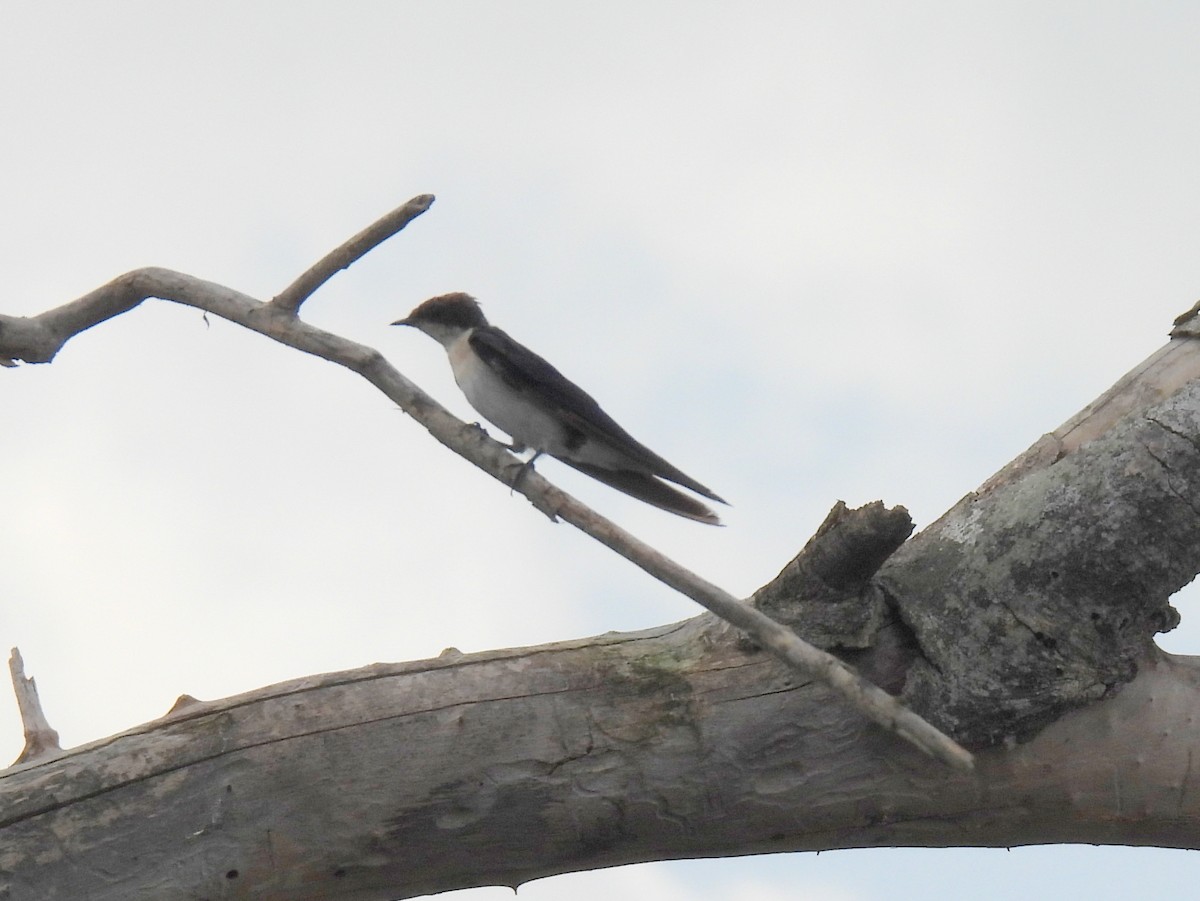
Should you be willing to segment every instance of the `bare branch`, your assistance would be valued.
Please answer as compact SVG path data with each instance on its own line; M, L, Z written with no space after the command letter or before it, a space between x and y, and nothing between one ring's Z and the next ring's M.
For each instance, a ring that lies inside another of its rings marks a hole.
M348 267L377 246L403 229L408 223L428 210L436 198L430 194L424 194L413 198L354 236L320 260L272 300L270 304L280 310L295 314L306 299L337 272Z
M523 466L503 445L452 415L390 365L378 351L306 324L296 316L293 308L325 278L418 215L433 198L424 194L361 233L307 272L280 296L294 299L264 303L223 286L164 269L150 268L133 271L75 301L32 318L0 317L0 356L47 363L71 336L132 308L150 296L202 309L300 350L349 368L364 377L426 428L439 441L509 487ZM969 753L835 657L801 640L793 631L664 556L530 470L514 488L547 515L555 514L748 634L756 643L807 675L833 688L863 715L949 765L966 770L973 764Z
M11 898L103 901L216 898L264 901L385 901L483 885L513 885L558 873L655 860L882 846L996 846L1075 842L1197 848L1200 843L1200 792L1194 791L1194 749L1200 745L1200 660L1168 657L1149 660L1123 692L1057 720L1027 744L999 745L980 752L975 774L952 772L862 722L816 683L798 684L790 671L764 655L746 655L731 641L711 640L711 616L683 623L532 648L461 654L306 677L218 701L200 702L50 761L0 771L0 879L20 888Z
M14 763L23 763L56 756L61 752L58 733L49 724L43 712L34 679L25 677L22 657L18 648L12 648L9 666L24 730L25 747Z

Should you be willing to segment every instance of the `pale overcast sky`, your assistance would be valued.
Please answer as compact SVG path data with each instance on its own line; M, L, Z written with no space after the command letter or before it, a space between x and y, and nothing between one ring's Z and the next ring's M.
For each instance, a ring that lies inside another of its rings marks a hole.
M921 527L1163 344L1172 319L1200 297L1200 5L1181 2L511 2L0 2L0 241L6 314L36 314L140 265L168 266L266 298L343 239L418 192L439 196L429 214L323 289L304 309L308 321L375 347L460 415L473 419L433 341L386 326L429 295L462 289L479 296L491 318L582 383L636 436L733 502L726 529L709 529L635 503L548 460L540 471L729 591L744 595L775 575L838 500L906 504ZM0 647L20 646L65 745L83 744L162 715L180 692L213 699L306 674L434 655L449 644L470 652L644 627L693 616L694 606L450 455L359 378L192 310L154 302L73 340L52 365L3 370L5 514L0 521ZM1189 896L1200 874L1192 853L1052 847L1007 851L871 851L651 865L552 880L522 888L521 897L862 901L953 898ZM19 753L22 731L10 692L0 690L0 759ZM1200 634L1185 591L1182 627L1163 644L1181 653L1200 651ZM488 888L452 897L488 901L511 893Z

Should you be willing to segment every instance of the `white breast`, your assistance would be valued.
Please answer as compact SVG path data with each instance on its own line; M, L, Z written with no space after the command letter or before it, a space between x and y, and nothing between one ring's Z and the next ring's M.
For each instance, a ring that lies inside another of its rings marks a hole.
M562 431L555 420L511 388L473 352L468 342L469 334L465 334L446 348L455 380L473 408L491 423L505 432L515 441L534 449L556 454L566 450L562 437Z

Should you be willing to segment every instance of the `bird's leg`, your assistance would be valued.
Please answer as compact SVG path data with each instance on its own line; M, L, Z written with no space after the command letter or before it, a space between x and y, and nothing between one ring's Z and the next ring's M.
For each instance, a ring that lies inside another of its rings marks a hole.
M528 471L532 468L535 461L543 453L538 449L521 467L518 471L511 485L511 490L515 491L519 486ZM524 445L520 445L522 451L526 449Z

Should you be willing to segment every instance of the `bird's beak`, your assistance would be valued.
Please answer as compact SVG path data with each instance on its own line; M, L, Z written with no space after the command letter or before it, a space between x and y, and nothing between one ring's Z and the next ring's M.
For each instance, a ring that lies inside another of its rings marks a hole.
M412 326L411 315L406 317L389 324L396 326Z

